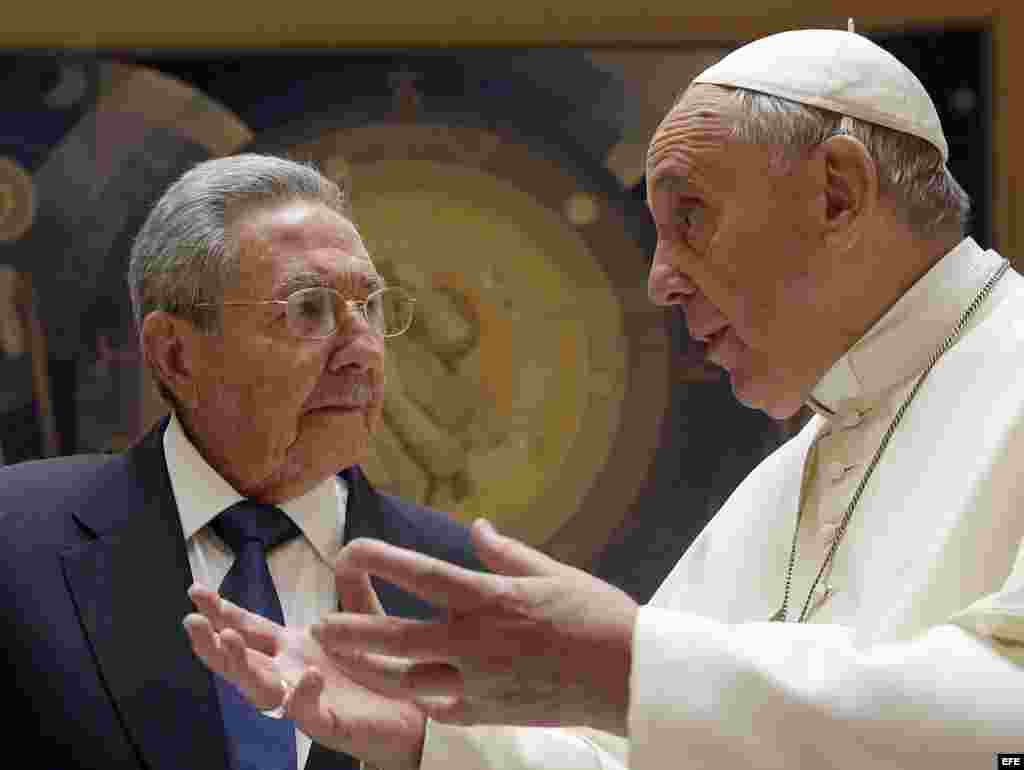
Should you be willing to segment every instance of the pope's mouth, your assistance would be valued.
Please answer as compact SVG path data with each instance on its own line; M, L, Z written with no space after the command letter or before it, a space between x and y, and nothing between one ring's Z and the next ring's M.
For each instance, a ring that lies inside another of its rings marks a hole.
M690 337L688 346L685 353L686 358L692 358L712 364L718 365L716 361L712 360L715 352L721 344L731 326L727 325L710 333L696 337Z
M703 338L703 341L705 345L705 351L707 355L711 355L724 338L726 334L731 327L730 325L726 325Z

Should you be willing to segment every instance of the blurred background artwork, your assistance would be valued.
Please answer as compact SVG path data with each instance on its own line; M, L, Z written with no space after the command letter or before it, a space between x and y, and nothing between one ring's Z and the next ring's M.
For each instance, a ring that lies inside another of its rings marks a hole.
M744 474L803 424L806 414L781 423L734 403L727 381L690 348L680 316L649 306L644 282L655 239L644 196L644 152L656 125L689 79L735 46L736 42L651 48L465 48L303 51L7 50L0 58L5 120L0 127L0 450L5 463L75 452L115 452L127 448L165 412L140 363L124 278L132 236L165 186L197 161L241 151L271 152L313 162L351 190L355 220L385 278L418 296L418 317L408 335L392 340L385 419L364 470L381 489L470 519L484 513L505 530L645 598ZM974 238L992 243L989 34L980 27L871 35L916 72L936 99L951 145L950 168L975 199Z

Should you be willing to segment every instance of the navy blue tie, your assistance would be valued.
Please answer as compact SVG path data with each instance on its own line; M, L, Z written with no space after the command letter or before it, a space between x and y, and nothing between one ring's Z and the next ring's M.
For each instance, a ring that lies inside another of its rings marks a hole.
M233 551L235 560L220 586L220 596L280 624L284 624L283 611L268 568L266 553L269 549L299 535L299 528L279 508L244 500L225 510L211 522L211 528ZM290 720L266 717L254 708L233 684L215 674L218 695L220 700L229 750L234 770L296 770L297 761L294 723Z

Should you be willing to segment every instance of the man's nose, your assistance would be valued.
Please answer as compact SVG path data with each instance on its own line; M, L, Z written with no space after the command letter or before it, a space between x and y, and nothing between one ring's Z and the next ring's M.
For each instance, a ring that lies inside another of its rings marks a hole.
M696 293L697 289L689 278L672 265L658 260L657 255L651 269L648 281L648 290L649 300L654 304L660 306L668 306L682 304L685 298Z
M378 369L383 365L384 341L381 335L372 331L364 319L359 319L350 324L333 338L334 346L328 362L329 371L336 373L347 367L359 372Z

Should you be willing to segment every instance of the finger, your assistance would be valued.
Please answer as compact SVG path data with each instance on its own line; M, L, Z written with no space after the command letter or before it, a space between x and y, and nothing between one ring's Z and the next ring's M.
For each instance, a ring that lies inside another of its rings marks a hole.
M463 568L419 553L367 538L358 538L345 546L338 558L337 568L361 570L384 579L413 594L438 605L467 612L485 603L498 591L493 576Z
M285 689L276 668L270 659L255 651L247 650L241 636L229 629L219 635L204 616L193 614L186 617L184 624L189 634L193 649L199 658L214 672L237 687L257 708L264 709L276 707L284 697Z
M330 653L331 659L346 676L358 684L383 696L394 699L407 699L411 694L406 684L406 674L413 664L408 658L373 654L355 650L348 650L340 653Z
M470 530L475 551L485 566L496 573L508 576L544 576L562 574L568 566L513 538L502 535L485 519L477 519Z
M188 596L196 607L210 622L218 633L227 627L223 613L222 599L218 593L200 583L194 583L188 591Z
M284 629L266 618L238 606L201 584L196 583L188 591L189 596L198 609L211 623L217 632L229 628L235 630L244 638L246 645L269 656L276 655L281 645L280 639Z
M315 740L330 744L332 749L344 751L353 747L356 737L352 725L344 722L329 704L327 699L321 697L326 685L324 676L318 668L310 667L304 671L293 693L286 710L289 718L293 719L301 730Z
M188 596L199 612L208 619L216 631L222 630L224 626L221 619L220 598L218 594L199 582L195 582L187 591Z
M381 604L368 574L360 570L348 569L344 567L336 570L336 586L338 595L342 608L349 612L377 615L387 614Z
M228 664L218 636L207 618L202 615L193 613L186 616L183 622L184 627L189 637L193 651L207 667L216 673L223 676L227 669Z
M374 654L425 660L444 661L458 657L458 651L451 648L453 644L448 626L442 623L389 617L381 617L348 613L332 613L324 617L310 628L311 635L330 653L342 657L355 651Z
M247 683L244 679L245 673L245 646L238 635L226 629L218 634L224 657L224 670L221 675L245 693Z
M222 675L236 686L257 709L263 710L275 708L280 705L286 693L286 687L282 680L281 674L272 661L260 652L247 648L242 636L230 628L220 634L221 644L227 660L226 670Z
M304 731L312 735L319 729L326 727L328 721L320 702L320 697L325 685L325 679L318 669L309 666L303 672L292 693L286 708L285 716L296 721Z

